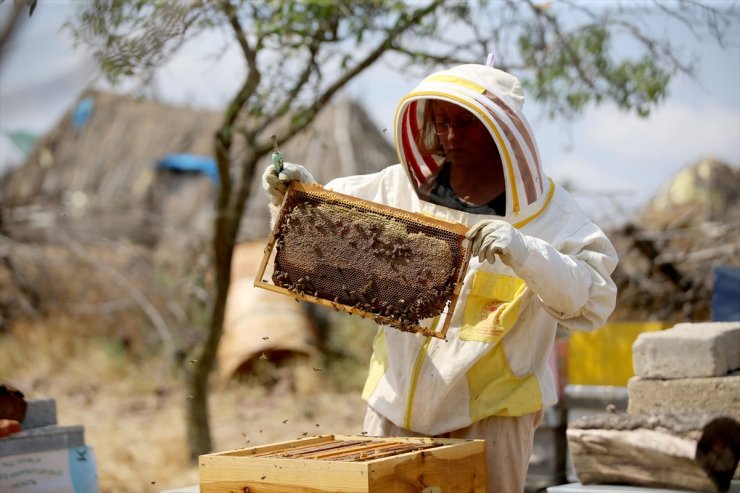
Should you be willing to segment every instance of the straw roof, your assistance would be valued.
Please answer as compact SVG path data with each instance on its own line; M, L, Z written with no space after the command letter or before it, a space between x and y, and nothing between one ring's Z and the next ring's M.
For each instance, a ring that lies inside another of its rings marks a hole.
M221 113L174 107L152 101L134 99L129 96L97 91L85 91L48 134L41 138L26 162L3 178L0 189L3 198L5 227L15 231L14 237L33 236L34 229L60 226L66 230L117 238L125 237L150 245L160 243L166 235L175 234L178 238L169 238L166 243L181 244L184 237L209 235L216 187L203 175L181 175L155 170L155 163L169 153L186 153L207 156L212 155L213 136L222 119ZM304 163L320 183L337 176L374 172L396 161L396 157L392 147L358 104L348 101L339 101L323 110L312 125L281 149L287 161ZM256 178L243 220L241 240L264 237L268 231L267 201ZM90 117L83 126L74 125L75 109L86 100L94 101Z
M136 100L128 96L96 91L85 91L80 96L76 104L65 113L54 128L42 137L25 163L11 172L3 187L4 202L10 206L38 203L60 203L68 193L82 192L108 204L117 206L143 200L152 178L153 164L167 153L178 152L200 154L209 154L212 146L212 136L221 116L215 112L198 112L185 108L177 108L151 101ZM94 98L94 105L88 121L79 129L73 122L74 110L78 103L90 97Z

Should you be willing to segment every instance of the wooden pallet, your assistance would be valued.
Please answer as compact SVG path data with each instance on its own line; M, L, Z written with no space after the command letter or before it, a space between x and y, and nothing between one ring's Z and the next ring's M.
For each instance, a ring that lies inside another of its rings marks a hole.
M466 440L421 438L324 435L268 445L204 455L199 459L200 485L201 493L284 493L357 492L389 493L484 492L486 483L485 450L483 440Z

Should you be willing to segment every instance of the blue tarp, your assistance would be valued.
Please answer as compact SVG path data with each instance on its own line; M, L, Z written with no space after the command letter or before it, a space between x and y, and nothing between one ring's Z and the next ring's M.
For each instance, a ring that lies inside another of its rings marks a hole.
M94 97L90 96L79 101L76 106L73 112L72 116L73 124L77 130L82 128L87 122L91 116L94 104Z
M209 156L203 156L186 153L171 153L158 160L156 164L156 169L166 169L172 171L184 173L198 173L206 175L215 183L219 183L219 175L217 165L215 159Z
M713 291L712 297L711 316L712 321L740 321L740 267L718 266L714 268Z

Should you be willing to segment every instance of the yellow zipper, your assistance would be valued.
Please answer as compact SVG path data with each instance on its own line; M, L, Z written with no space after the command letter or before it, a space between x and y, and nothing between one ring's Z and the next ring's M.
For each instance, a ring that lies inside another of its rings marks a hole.
M427 350L432 338L431 336L427 336L425 341L422 345L417 356L415 363L411 381L410 383L404 422L404 428L410 429L415 395L419 376L426 354ZM439 317L435 317L430 327L432 331L435 331L439 321Z
M431 338L431 336L427 336L425 341L418 353L415 364L409 389L409 395L407 401L407 406L405 414L405 419L404 426L406 429L410 429L414 399L416 390L416 386L418 382L418 378Z

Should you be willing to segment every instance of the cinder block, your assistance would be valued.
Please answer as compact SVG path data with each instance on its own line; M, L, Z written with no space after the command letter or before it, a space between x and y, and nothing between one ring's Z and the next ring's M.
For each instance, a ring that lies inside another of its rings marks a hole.
M676 379L672 380L648 379L637 377L631 378L628 383L628 391L629 395L628 412L632 414L638 414L654 412L689 412L693 411L722 414L740 421L740 372L728 376L716 377Z
M640 334L632 346L634 371L636 376L648 378L660 378L667 379L722 376L740 368L740 322L716 322L710 323L679 324L670 329L654 332L647 332Z
M83 426L51 426L35 428L12 434L0 440L0 457L51 450L74 448L84 446L84 431Z
M27 411L24 419L20 426L24 430L46 426L57 425L57 415L55 401L52 399L27 400Z
M570 384L565 386L564 392L565 396L564 403L566 407L570 410L582 409L587 410L597 410L604 412L610 405L615 406L616 410L623 411L627 410L628 400L628 392L626 387L585 385L574 385Z

